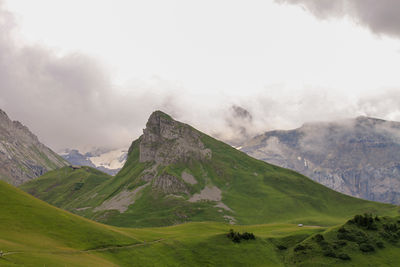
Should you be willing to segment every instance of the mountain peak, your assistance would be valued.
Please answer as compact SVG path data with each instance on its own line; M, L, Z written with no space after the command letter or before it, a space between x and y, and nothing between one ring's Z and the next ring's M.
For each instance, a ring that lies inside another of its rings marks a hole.
M0 110L0 118L4 118L9 119L8 114L7 116L6 112L1 109Z
M173 120L173 118L171 116L164 112L159 110L154 111L151 115L150 114L149 120L156 118L163 118L167 120Z
M211 150L206 148L205 147L201 140L202 133L201 133L188 125L177 121L167 114L161 111L155 111L150 116L143 133L140 144L140 162L148 162L153 161L157 163L165 165L182 161L187 161L191 159L203 160L211 158Z

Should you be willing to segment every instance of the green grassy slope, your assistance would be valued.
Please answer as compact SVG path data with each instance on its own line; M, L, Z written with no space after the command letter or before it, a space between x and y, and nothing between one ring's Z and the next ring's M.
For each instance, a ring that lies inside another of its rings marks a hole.
M113 178L109 175L90 167L83 167L79 169L74 169L70 167L62 167L64 168L49 172L38 178L33 180L29 183L21 185L21 189L25 190L25 189L29 188L28 192L34 196L38 197L45 201L50 203L53 205L67 209L71 207L71 211L74 211L74 207L79 203L82 198L86 199L86 195L90 194L96 187Z
M91 219L117 226L162 226L193 221L206 221L229 222L233 217L236 224L297 223L328 226L342 223L355 214L367 212L384 215L398 215L398 207L390 205L361 200L335 192L295 172L268 164L250 157L245 154L186 125L175 121L165 116L161 117L169 123L175 123L178 130L183 129L198 134L203 145L213 152L210 160L198 159L194 157L166 165L149 162L140 162L140 146L142 137L132 143L126 164L115 177L109 177L90 169L73 170L66 168L48 173L40 179L24 184L21 188L50 203ZM188 188L189 193L179 192L167 193L154 187L154 180L150 181L146 187L134 196L134 202L126 211L110 210L96 210L102 203L115 197L125 190L132 191L148 183L143 178L148 170L153 168L157 170L156 178L166 174L174 177ZM197 202L189 202L189 198L207 186L217 186L222 192L222 201L230 210L218 207L216 201L205 200ZM198 184L188 184L181 179L182 172L191 173ZM82 187L76 188L76 183L83 183ZM171 148L176 145L172 139Z
M319 234L310 236L301 242L293 246L287 251L285 261L286 265L305 266L330 266L334 265L349 266L400 266L400 246L399 242L400 238L400 218L371 216L369 215L359 215L340 226L331 228Z
M0 265L13 264L25 264L29 262L31 266L46 262L55 266L64 266L62 262L75 266L88 266L97 264L106 266L112 263L101 257L94 255L84 254L80 255L75 253L80 250L120 244L124 245L140 242L135 238L110 227L99 224L77 216L56 208L21 191L1 181L0 182L0 250L6 253L12 253L0 258Z
M188 223L174 226L155 228L120 228L96 223L51 206L3 182L0 182L0 249L4 254L0 258L0 266L201 266L297 266L301 264L305 266L336 266L366 266L370 263L376 266L397 266L400 262L397 233L400 226L397 219L389 218L381 218L376 231L361 229L372 236L371 241L376 249L374 252L361 252L357 243L349 242L346 248L340 248L341 252L346 253L352 257L350 261L325 256L315 238L316 234L322 234L331 247L337 240L338 227L327 228L315 226L299 227L295 224L231 225L215 222L206 222ZM255 233L256 239L237 243L232 242L226 235L231 227L235 231ZM397 228L384 238L379 234L385 232L383 224L397 224ZM351 233L360 230L356 225L347 225L343 226ZM307 247L306 254L293 250L300 245ZM385 248L377 248L374 238L382 240Z

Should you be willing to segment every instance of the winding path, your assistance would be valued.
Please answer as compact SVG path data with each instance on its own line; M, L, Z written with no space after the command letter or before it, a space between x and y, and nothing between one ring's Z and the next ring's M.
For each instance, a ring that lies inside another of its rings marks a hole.
M34 254L40 253L41 254L76 254L81 253L100 252L114 250L127 249L142 246L149 245L161 242L162 241L166 239L159 239L153 241L147 242L145 241L141 243L130 244L128 245L113 246L98 248L82 250L70 251L15 251L3 252L0 258L8 255L17 254L27 253Z

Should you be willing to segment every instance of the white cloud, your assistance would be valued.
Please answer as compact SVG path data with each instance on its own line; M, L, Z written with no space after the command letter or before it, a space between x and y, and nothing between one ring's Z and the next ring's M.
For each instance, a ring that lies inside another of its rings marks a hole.
M140 135L150 113L156 109L161 109L178 119L191 124L198 129L230 141L237 141L238 137L247 137L265 130L294 128L310 120L330 120L366 114L383 118L399 120L399 64L398 43L386 40L376 40L367 33L340 23L317 23L303 14L305 12L257 1L242 10L240 2L234 2L226 12L226 4L216 4L215 9L210 10L211 1L191 7L178 1L174 5L165 6L169 10L180 7L185 8L177 14L157 11L160 21L153 21L157 16L146 17L151 8L135 10L135 14L145 11L136 21L153 23L148 27L133 24L132 39L121 39L119 34L112 32L116 28L104 24L103 0L91 22L86 26L81 13L70 23L78 27L68 28L68 23L58 24L60 13L53 14L54 30L41 35L45 44L33 45L31 41L20 41L27 31L17 27L13 16L2 8L0 2L0 105L12 118L22 121L47 144L56 149L67 147L102 146L116 147L128 144ZM116 82L116 71L108 63L114 55L125 60L121 65L133 78L127 83ZM252 118L242 117L231 110L234 105L248 111ZM74 44L60 50L44 45L57 46L68 39L73 39ZM37 13L29 13L42 22L37 25L49 28L48 14L41 20ZM127 36L123 29L129 28L129 21L122 25L125 17L122 13L120 34ZM379 89L388 84L392 89L382 94ZM84 48L82 53L73 52L80 42ZM92 35L86 33L98 23L99 28ZM53 33L61 38L60 43L52 42ZM91 47L97 51L90 56L86 53ZM103 50L102 40L107 40L107 50ZM106 59L96 55L106 53ZM285 21L289 17L293 17L293 21ZM341 42L345 36L349 42ZM221 15L225 20L220 25ZM79 29L80 22L85 30ZM197 6L201 12L195 13ZM68 10L74 9L72 3Z

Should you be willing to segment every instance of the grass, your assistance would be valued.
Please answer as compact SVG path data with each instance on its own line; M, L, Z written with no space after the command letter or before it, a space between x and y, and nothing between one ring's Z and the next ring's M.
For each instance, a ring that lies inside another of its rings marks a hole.
M0 266L171 266L396 266L400 265L399 247L397 239L400 227L399 218L381 217L376 230L368 230L363 226L359 226L353 223L330 227L308 226L299 227L295 224L285 223L276 223L252 225L231 225L219 222L193 222L164 227L128 228L115 227L94 222L54 207L25 193L18 189L0 181L0 248L5 254L0 260ZM362 231L366 233L368 241L375 247L375 252L362 252L356 242L347 241L346 249L339 247L340 253L346 253L351 257L350 261L324 256L323 250L316 236L321 235L331 248L337 241L340 227L344 227L351 233ZM252 232L255 236L255 240L245 240L236 244L226 236L231 228L236 232ZM384 247L379 249L376 243L380 240L384 243ZM300 245L308 249L294 251ZM390 236L383 237L382 233L390 232ZM396 240L392 239L395 234Z

